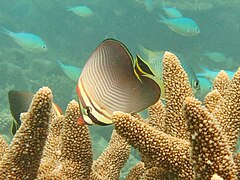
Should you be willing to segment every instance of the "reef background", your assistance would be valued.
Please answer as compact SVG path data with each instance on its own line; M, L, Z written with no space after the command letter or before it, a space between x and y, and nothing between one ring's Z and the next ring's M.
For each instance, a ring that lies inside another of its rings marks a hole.
M240 1L236 0L208 0L200 1L201 0L182 1L179 4L177 0L172 0L164 1L167 6L173 6L179 9L185 16L193 18L199 25L201 32L198 36L192 37L183 37L171 31L164 25L157 22L159 12L163 13L160 7L160 1L156 0L154 6L153 12L148 12L142 2L123 0L104 1L98 0L90 1L84 0L80 3L76 0L67 1L59 0L41 0L37 1L31 0L11 1L0 0L0 25L16 32L24 31L34 33L42 37L47 44L49 50L45 53L34 53L28 52L16 45L10 38L3 34L0 34L0 95L1 99L0 106L0 120L11 122L12 119L8 110L7 94L9 90L14 89L36 92L41 86L49 86L53 92L54 96L54 101L64 110L71 99L77 100L75 90L76 83L65 76L55 61L60 60L64 63L82 68L92 52L100 42L107 38L115 38L123 42L133 54L140 53L139 45L143 45L154 50L166 50L182 54L188 63L193 66L196 73L200 71L199 64L210 68L214 67L220 69L236 71L240 63L240 56L239 52L240 42L240 25L239 21L240 17L239 11L240 5ZM90 128L93 141L99 142L98 144L93 142L93 146L98 147L99 152L105 148L110 137L112 126L107 127L94 127ZM217 64L203 58L201 54L207 51L219 51L234 59L233 63L221 63ZM91 7L93 11L94 15L88 18L83 18L66 11L67 6L84 5ZM96 159L100 153L94 153Z

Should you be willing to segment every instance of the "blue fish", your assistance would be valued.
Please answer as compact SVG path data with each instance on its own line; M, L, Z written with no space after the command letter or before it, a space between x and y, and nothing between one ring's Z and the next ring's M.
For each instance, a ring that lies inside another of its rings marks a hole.
M58 64L67 77L68 77L75 82L77 82L81 73L82 69L79 68L74 66L64 64L60 61L57 61Z
M200 33L200 30L196 22L189 18L184 17L169 19L171 18L167 18L160 14L159 15L161 19L157 21L165 24L173 31L181 35L186 36L194 36Z
M38 36L30 33L18 32L13 32L3 27L0 27L0 31L5 34L12 38L17 44L26 50L32 52L43 52L47 51L47 47L44 41Z
M164 12L166 13L169 18L179 18L183 17L182 13L174 7L163 7Z
M219 52L218 52L214 51L216 52L208 52L203 54L203 55L212 60L215 62L219 63L222 62L227 62L228 60L228 59L223 53Z
M196 74L199 81L200 86L201 86L200 90L195 93L195 95L198 99L203 100L204 100L204 98L212 89L213 82L207 78L200 76L197 75L199 74Z
M69 11L70 11L79 16L84 17L89 17L93 15L93 11L88 7L86 6L78 6L74 7L71 7L66 10Z
M154 8L154 0L144 0L144 3L146 8L148 12L152 12Z
M160 86L162 91L161 93L161 97L164 101L165 98L165 95L163 81L163 76L162 71L163 73L162 58L163 60L164 51L153 51L149 49L144 47L145 46L140 46L140 50L144 53L145 56L147 56L145 61L149 66L154 74L159 80L159 86ZM191 66L188 65L184 59L180 57L179 59L181 63L182 66L188 75L189 81L190 84L194 92L195 93L200 90L200 86L199 81L194 71Z
M218 74L220 71L221 70L211 70L205 67L201 67L203 71L203 72L195 74L199 77L203 77L208 79L213 82L215 78ZM234 75L236 73L233 71L224 70L228 75L231 79Z

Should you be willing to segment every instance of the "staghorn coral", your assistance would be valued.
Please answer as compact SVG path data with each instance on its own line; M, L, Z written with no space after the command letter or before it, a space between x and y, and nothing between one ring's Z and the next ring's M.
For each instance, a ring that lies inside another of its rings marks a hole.
M129 114L119 112L115 112L113 116L114 125L118 133L124 137L134 147L138 149L141 154L146 173L154 167L163 168L168 172L163 172L163 176L155 175L156 169L152 171L156 179L181 179L214 179L218 178L231 179L237 179L237 171L239 174L239 168L237 169L238 162L235 153L236 139L240 129L238 125L240 121L239 114L240 101L239 88L240 79L239 77L240 69L236 72L234 77L222 92L226 92L222 98L219 92L215 90L209 94L205 100L205 103L209 110L204 107L200 107L198 100L194 105L194 100L187 86L181 86L186 80L186 74L182 73L181 67L179 62L175 56L167 52L164 56L163 65L166 70L163 70L164 83L171 81L167 85L170 91L166 90L167 101L165 106L166 112L165 118L162 113L158 119L155 112L153 118L154 122L160 121L160 129L159 127L135 118ZM217 82L226 82L224 76L220 76L225 72L221 72L218 78ZM163 107L154 105L154 111L163 112ZM180 129L180 134L176 137L174 132L178 132ZM186 98L185 109L182 108ZM173 118L173 125L169 124ZM166 126L166 121L169 121L168 126ZM179 119L180 122L176 121L174 118ZM163 123L166 127L161 127ZM174 128L169 131L168 128ZM152 115L150 112L150 120ZM185 135L189 135L187 139ZM172 98L178 98L177 100Z
M0 135L0 162L2 160L3 156L6 151L8 147L7 143L4 138Z
M94 161L92 169L93 169L92 175L91 178L93 180L97 180L97 179L101 180L104 179L109 180L113 180L118 179L120 175L120 171L119 171L124 165L130 154L130 146L125 140L125 139L120 136L115 132L117 131L113 131L111 139L108 146L102 154L98 159ZM113 148L115 150L113 154L112 152Z
M28 112L21 116L22 124L13 139L8 149L5 153L0 164L0 179L34 179L37 175L37 173L43 149L47 135L50 113L52 102L52 94L50 89L46 87L42 87L36 94L33 99L33 101Z
M194 179L199 180L204 179L210 179L213 174L216 173L225 179L237 179L236 172L236 166L233 160L233 156L229 148L227 138L223 132L222 134L222 129L219 125L217 121L209 111L205 108L201 107L201 102L193 98L188 97L185 101L184 107L187 120L188 120L188 128L191 135L190 140L192 148L191 157L191 162L194 168L195 174Z
M15 164L24 166L35 175L30 178L25 176L24 179L31 179L35 176L38 179L99 179L103 180L114 179L119 179L120 171L129 156L129 146L126 141L140 152L142 159L130 172L126 179L130 180L139 179L158 179L162 180L173 179L213 179L235 179L239 178L239 169L240 155L235 153L234 143L236 140L236 132L239 132L238 122L239 123L239 96L240 68L229 84L223 89L224 97L219 93L217 88L205 97L205 107L193 97L191 88L189 88L187 75L183 70L179 61L173 54L166 52L163 59L164 67L163 77L168 89L166 93L167 100L165 105L160 101L149 108L149 117L146 122L138 115L132 115L121 112L114 112L113 119L115 130L113 133L108 147L97 160L93 161L88 126L81 127L76 124L79 114L79 108L76 101L70 101L65 115L56 116L49 106L47 110L47 116L50 120L50 126L45 126L45 132L49 131L41 159L30 169L28 163L24 164L19 161ZM21 133L20 129L27 129L32 128L31 123L27 123L31 120L29 113L31 108L28 113L22 116L23 124L13 139L22 139L30 141L35 141L36 136L31 136ZM8 163L6 157L11 159L15 156L7 150L0 164L7 164L8 166L1 166L0 171L10 172L12 168ZM26 148L24 144L19 144L18 148L20 153ZM37 117L43 115L46 111L34 111ZM13 170L12 179L18 179ZM28 171L20 172L19 170L18 174L26 174ZM219 74L219 82L224 82ZM8 147L11 149L15 141ZM42 153L42 146L38 150ZM40 107L45 103L39 103ZM36 174L36 167L39 167ZM234 130L232 124L235 124ZM36 133L39 134L37 128Z
M80 126L76 123L80 112L78 103L75 101L71 101L68 106L66 112L66 116L58 115L51 109L52 103L52 96L50 88L42 87L34 97L31 107L27 113L22 114L21 119L23 123L21 125L9 147L1 136L0 138L1 146L0 156L2 160L0 163L0 179L64 179L99 179L103 180L114 179L119 179L121 169L129 157L130 151L130 146L114 131L108 147L96 161L93 161L92 156L92 149L88 126Z
M13 120L14 120L11 115L9 111L8 110L4 110L0 112L0 133L9 144L12 140L13 136L12 132Z

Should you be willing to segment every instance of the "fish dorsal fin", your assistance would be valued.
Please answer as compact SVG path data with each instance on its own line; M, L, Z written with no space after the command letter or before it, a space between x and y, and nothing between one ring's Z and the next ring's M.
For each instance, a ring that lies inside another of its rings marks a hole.
M20 116L22 112L27 112L32 101L34 94L27 92L15 90L10 90L8 94L9 105L11 113L15 121L13 124L12 132L14 135L16 131L19 127L21 123Z
M160 50L162 51L153 51L148 48L141 45L139 45L139 47L141 51L142 53L143 51L143 53L146 57L146 61L148 62L152 59L153 59L158 56L162 55L164 52L165 51Z
M133 61L132 57L130 53L126 47L120 42L116 40L112 39L107 39L101 43L90 57L87 62L83 70L78 82L77 90L81 97L80 99L82 106L89 106L94 109L100 113L106 112L111 115L115 111L122 111L127 113L131 113L138 112L148 107L158 101L161 91L158 85L155 81L150 78L146 77L140 75L141 81L138 78L134 72Z

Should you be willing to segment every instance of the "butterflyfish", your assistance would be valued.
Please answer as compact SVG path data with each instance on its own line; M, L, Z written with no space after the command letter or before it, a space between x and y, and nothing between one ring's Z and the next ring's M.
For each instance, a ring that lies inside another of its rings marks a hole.
M8 94L8 98L10 111L14 119L12 129L12 134L14 135L19 128L21 124L21 120L20 119L21 113L26 112L27 112L29 108L31 103L34 96L34 94L29 92L16 90L10 90ZM52 106L56 116L60 116L63 113L60 107L55 103L54 102Z
M151 74L143 73L138 74L138 72L143 70L135 70L134 60L125 45L118 41L113 39L107 39L98 46L87 61L79 78L76 89L79 99L81 114L77 123L81 125L87 124L90 125L94 124L103 125L107 125L112 124L111 116L114 111L121 111L127 113L136 113L147 108L159 100L161 92L160 88L156 82L151 76Z
M167 25L171 30L183 36L194 36L199 34L200 32L200 30L196 22L190 18L185 17L173 18L167 18L160 14L159 15L161 19L157 21Z
M13 32L3 27L0 27L0 31L5 34L12 38L17 44L26 50L32 52L43 52L47 51L47 47L45 42L37 35L29 33L21 32Z

